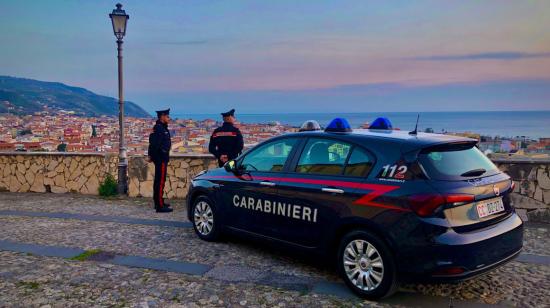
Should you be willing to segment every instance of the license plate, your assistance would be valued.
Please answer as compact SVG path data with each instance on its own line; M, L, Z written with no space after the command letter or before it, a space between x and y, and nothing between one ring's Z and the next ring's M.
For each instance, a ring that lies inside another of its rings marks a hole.
M478 202L476 206L479 218L487 217L488 216L504 211L504 205L502 199L503 198L497 198L489 200L480 202Z

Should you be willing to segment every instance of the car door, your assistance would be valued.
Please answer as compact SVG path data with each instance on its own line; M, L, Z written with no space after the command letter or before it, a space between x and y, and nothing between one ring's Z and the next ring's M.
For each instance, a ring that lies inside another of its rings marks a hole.
M346 142L328 138L309 138L300 153L290 167L292 169L282 177L278 186L279 197L285 202L298 205L301 210L301 219L287 219L285 227L277 231L278 238L308 247L318 247L324 243L323 239L329 238L327 233L331 232L340 217L351 215L350 205L362 196L361 192L357 189L364 181L374 162L373 156L363 149Z
M272 204L277 198L277 186L278 182L276 175L281 173L284 168L288 158L298 142L299 138L281 138L261 144L248 152L236 162L239 173L228 172L220 190L227 214L226 225L231 228L262 234L262 224L268 221L272 211Z

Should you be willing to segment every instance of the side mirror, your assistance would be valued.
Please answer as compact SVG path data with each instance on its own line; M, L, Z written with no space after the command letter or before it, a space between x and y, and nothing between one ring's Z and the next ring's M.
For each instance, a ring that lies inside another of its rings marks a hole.
M231 160L227 162L224 165L225 170L229 172L236 173L237 171L237 162L236 164L235 160Z

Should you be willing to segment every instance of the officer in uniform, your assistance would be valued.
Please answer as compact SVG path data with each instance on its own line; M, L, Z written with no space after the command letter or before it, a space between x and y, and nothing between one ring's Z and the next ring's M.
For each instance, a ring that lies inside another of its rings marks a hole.
M213 154L217 158L219 167L221 167L228 161L236 158L242 151L244 146L243 137L239 129L234 126L235 120L236 120L234 114L236 110L232 109L229 112L221 113L224 122L222 126L215 129L210 139L209 148L209 152Z
M150 134L149 139L149 148L148 152L149 158L155 165L155 173L153 189L153 196L156 212L172 212L173 210L170 205L164 202L163 195L166 177L166 172L171 146L171 140L170 133L168 129L168 124L170 120L169 113L170 109L164 110L156 111L158 118L153 129L153 133Z

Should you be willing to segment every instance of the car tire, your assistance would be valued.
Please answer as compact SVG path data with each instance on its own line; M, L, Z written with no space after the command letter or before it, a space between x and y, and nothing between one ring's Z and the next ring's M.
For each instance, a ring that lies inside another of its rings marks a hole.
M373 300L387 297L394 293L398 287L398 282L394 257L387 245L377 236L367 231L361 231L358 230L347 233L341 240L338 248L337 261L338 271L348 287L355 293L364 298Z
M217 215L217 210L214 204L211 199L206 196L200 196L195 199L193 203L191 215L193 227L195 232L202 240L209 241L216 241L220 239L221 233L220 231L221 227L219 219L219 215Z

